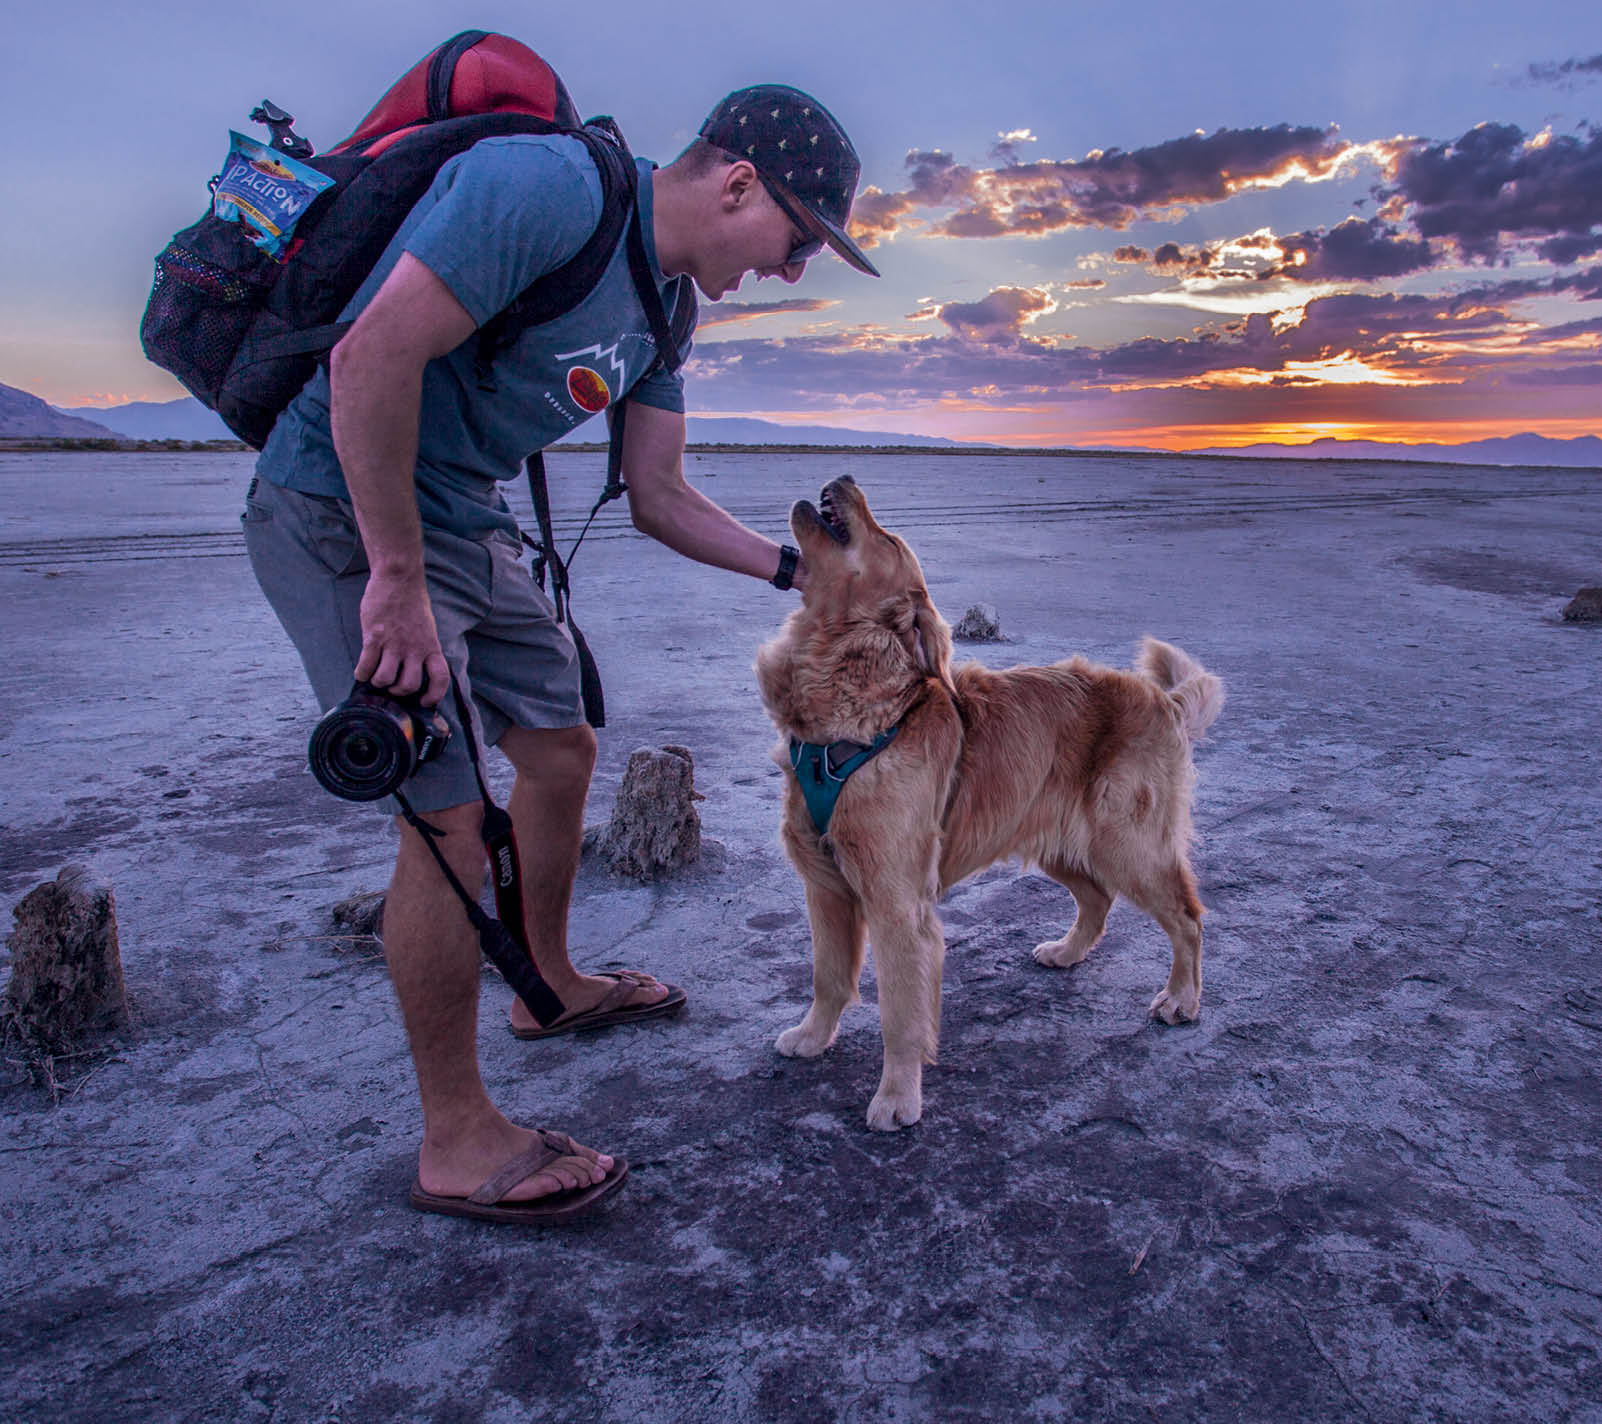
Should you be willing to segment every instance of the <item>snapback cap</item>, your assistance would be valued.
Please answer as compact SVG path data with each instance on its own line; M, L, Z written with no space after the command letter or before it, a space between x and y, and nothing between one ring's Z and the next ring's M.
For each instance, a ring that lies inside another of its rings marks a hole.
M713 145L750 162L764 179L781 185L822 229L827 245L858 271L878 277L879 272L845 231L860 172L860 159L840 125L822 105L802 91L783 85L757 85L733 92L717 105L701 127L700 136Z

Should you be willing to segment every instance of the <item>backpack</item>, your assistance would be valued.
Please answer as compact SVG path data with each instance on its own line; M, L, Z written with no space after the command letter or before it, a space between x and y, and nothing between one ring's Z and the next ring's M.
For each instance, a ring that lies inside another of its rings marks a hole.
M251 114L272 131L271 145L336 180L302 213L282 262L255 247L239 224L208 213L173 237L156 259L156 276L139 334L148 359L172 373L246 443L260 450L276 421L349 326L337 319L378 261L413 205L425 194L442 164L486 136L566 133L584 142L602 178L603 214L593 234L569 262L538 279L479 332L477 367L481 384L491 384L494 357L528 327L555 319L576 307L598 283L635 212L636 169L622 136L608 117L582 123L561 78L538 54L506 36L467 30L435 49L392 86L347 139L319 157L292 129L293 117L267 102ZM631 252L631 267L655 337L659 361L674 371L696 304L687 278L678 278L672 326Z
M556 319L577 307L601 280L621 239L627 241L630 272L652 331L658 363L675 372L697 311L690 278L676 278L671 323L650 275L638 216L635 165L622 135L609 117L582 123L564 84L551 66L526 46L506 36L471 29L440 45L392 85L349 137L320 157L293 129L294 117L266 101L250 115L272 132L270 145L336 180L300 216L282 262L253 245L239 224L208 213L173 237L156 259L156 277L139 332L146 357L172 374L246 443L260 450L277 420L351 324L338 319L444 163L486 137L523 133L572 135L586 144L602 179L602 215L592 235L569 261L538 279L479 330L475 366L480 385L492 390L494 358L529 327ZM535 554L534 575L543 588L549 571L556 614L573 636L580 661L586 717L593 726L604 726L604 699L593 657L571 614L566 564L555 547L541 453L532 452L525 463L541 537L522 536ZM589 517L625 491L620 465L627 401L607 407L610 441L607 482Z

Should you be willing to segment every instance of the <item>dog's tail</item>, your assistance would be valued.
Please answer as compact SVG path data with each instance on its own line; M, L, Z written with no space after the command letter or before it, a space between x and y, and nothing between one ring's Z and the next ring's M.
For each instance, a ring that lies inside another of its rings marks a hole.
M1147 636L1142 640L1136 660L1136 670L1155 683L1171 697L1179 708L1187 735L1192 742L1198 741L1219 715L1225 701L1223 685L1219 678L1207 672L1193 659L1176 647Z

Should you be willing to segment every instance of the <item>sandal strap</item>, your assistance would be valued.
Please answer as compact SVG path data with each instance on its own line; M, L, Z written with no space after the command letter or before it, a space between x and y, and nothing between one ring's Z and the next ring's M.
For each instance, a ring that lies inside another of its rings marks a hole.
M597 1015L607 1013L619 1007L636 992L638 988L655 982L651 976L640 971L623 970L619 971L607 971L604 976L614 980L613 985L596 1005L587 1011L587 1015Z
M564 1133L536 1129L538 1140L526 1150L511 1159L481 1184L466 1200L477 1205L495 1205L514 1187L563 1156L576 1155L574 1141Z

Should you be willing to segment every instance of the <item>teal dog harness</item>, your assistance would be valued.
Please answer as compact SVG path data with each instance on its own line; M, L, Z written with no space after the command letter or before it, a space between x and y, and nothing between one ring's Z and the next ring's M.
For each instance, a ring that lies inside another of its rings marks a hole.
M826 834L836 802L847 779L886 747L901 729L899 721L867 745L845 739L826 744L804 743L792 736L789 746L789 759L814 825L820 836Z

